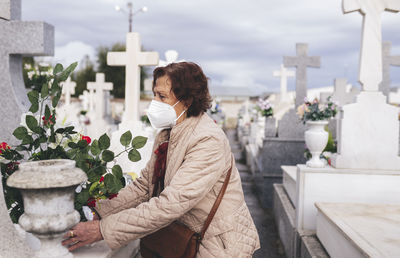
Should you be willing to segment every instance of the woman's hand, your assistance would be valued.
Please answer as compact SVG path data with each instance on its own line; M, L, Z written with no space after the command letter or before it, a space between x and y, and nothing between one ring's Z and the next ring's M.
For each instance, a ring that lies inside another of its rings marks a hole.
M78 224L67 232L63 237L65 239L62 243L62 245L67 246L70 252L80 247L99 241L103 239L100 230L100 220L92 220L94 221L82 222Z

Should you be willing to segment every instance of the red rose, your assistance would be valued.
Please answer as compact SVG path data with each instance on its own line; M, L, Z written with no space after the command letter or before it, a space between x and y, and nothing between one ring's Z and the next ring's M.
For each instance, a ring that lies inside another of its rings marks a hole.
M44 124L45 126L52 125L55 123L56 118L54 116L54 120L52 115L51 114L50 117L46 120L44 115L42 118L42 119L44 122Z
M87 205L90 207L96 207L96 200L92 197L90 197L87 202Z
M104 176L101 176L100 180L99 181L99 182L103 182L104 180Z
M3 152L3 150L10 149L10 147L6 142L2 142L1 144L0 142L0 154L4 153Z
M88 136L81 135L81 140L85 140L87 143L88 144L92 143L91 142L91 138Z
M118 193L114 193L116 194L109 194L111 195L107 198L112 199L118 196Z

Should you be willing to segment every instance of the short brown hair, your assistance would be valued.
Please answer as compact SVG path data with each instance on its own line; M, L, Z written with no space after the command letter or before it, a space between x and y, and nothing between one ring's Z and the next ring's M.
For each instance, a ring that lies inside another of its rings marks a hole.
M209 93L208 84L208 80L201 68L201 67L194 63L190 62L180 62L176 63L172 63L164 67L159 67L154 70L153 75L153 91L156 84L156 80L161 77L167 75L171 81L171 89L178 100L183 101L186 103L191 103L187 111L187 117L197 116L208 110L211 106L212 99Z

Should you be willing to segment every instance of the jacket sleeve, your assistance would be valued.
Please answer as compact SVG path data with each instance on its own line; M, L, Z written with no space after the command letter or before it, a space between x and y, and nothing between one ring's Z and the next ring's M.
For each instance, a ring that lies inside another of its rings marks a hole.
M135 207L141 203L149 199L149 170L151 159L147 164L145 168L141 172L141 176L137 179L131 184L120 190L117 196L113 199L101 200L97 203L97 207L95 209L102 219L103 219L110 215L121 211L125 209Z
M103 237L109 246L113 249L118 248L126 244L132 240L141 238L166 226L179 218L191 209L207 194L222 175L229 167L224 156L224 142L214 137L208 136L200 139L188 149L185 159L181 166L176 173L171 182L158 197L151 198L148 202L143 202L135 208L128 209L115 214L111 215L100 221L100 227Z

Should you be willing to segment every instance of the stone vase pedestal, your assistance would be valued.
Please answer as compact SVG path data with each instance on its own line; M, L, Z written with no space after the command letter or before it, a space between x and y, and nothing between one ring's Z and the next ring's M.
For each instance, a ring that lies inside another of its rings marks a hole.
M312 157L309 161L305 162L308 167L319 168L324 167L326 163L322 160L321 160L320 156L322 152L325 148L327 144L329 135L327 131L323 128L328 125L328 121L306 121L308 128L305 133L305 141L307 146L309 150L312 155Z
M18 188L22 194L24 205L24 213L19 220L19 224L24 230L33 234L41 240L41 248L35 253L33 257L38 258L63 257L73 257L66 247L61 245L62 237L68 229L77 224L80 220L80 215L74 208L74 195L76 186L88 179L86 175L81 169L75 167L75 161L58 159L59 160L51 160L27 162L21 164L16 172L8 178L7 183L10 187Z

